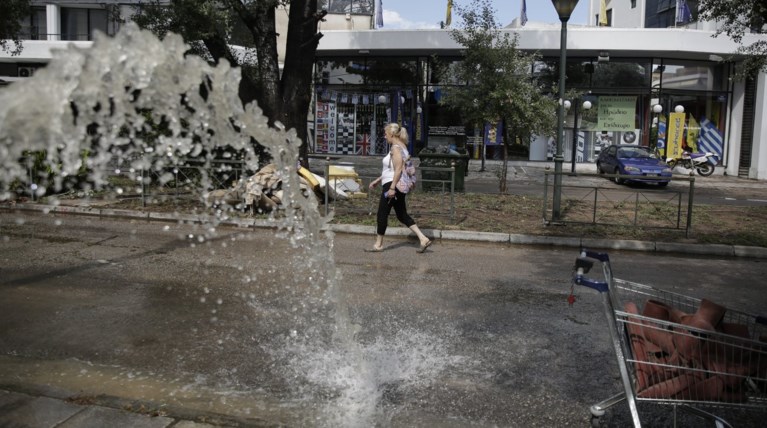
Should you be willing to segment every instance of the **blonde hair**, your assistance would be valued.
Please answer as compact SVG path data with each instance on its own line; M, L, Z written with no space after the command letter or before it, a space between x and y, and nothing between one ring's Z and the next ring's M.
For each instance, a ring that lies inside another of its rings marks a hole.
M405 144L407 144L409 139L409 135L407 129L401 126L397 123L393 123L386 124L384 130L394 136L400 140Z

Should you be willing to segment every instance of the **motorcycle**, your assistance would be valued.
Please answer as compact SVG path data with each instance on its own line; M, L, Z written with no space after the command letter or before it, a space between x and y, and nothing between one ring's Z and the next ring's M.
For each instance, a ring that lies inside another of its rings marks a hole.
M669 167L672 169L678 165L680 165L688 169L695 169L700 176L709 176L713 174L718 160L716 155L710 152L702 153L694 153L683 151L681 157L682 158L668 158L666 161Z

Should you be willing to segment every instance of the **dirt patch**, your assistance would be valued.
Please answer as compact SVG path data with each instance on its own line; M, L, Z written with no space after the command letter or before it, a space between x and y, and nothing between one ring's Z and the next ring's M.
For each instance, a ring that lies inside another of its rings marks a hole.
M477 194L455 194L455 209L452 221L449 214L449 198L436 194L419 192L408 196L408 209L421 227L425 228L539 235L698 243L759 246L767 246L767 207L753 207L694 205L691 217L691 228L687 234L685 229L687 212L683 209L680 223L677 229L678 209L650 204L641 205L638 210L631 204L614 204L600 207L596 224L589 224L593 218L593 205L585 206L574 201L563 201L563 218L584 223L545 224L543 218L543 205L542 198L521 195ZM375 207L370 207L368 200L353 200L338 204L333 223L343 223L375 225ZM643 226L633 226L635 215L645 222ZM390 219L390 225L397 224L393 215Z

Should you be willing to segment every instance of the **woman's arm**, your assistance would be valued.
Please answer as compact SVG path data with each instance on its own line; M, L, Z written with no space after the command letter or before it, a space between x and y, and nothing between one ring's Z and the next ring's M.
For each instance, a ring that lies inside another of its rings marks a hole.
M394 174L392 182L391 189L394 189L400 178L402 173L404 163L400 147L396 146L398 150L391 150L392 156L392 165L394 165Z

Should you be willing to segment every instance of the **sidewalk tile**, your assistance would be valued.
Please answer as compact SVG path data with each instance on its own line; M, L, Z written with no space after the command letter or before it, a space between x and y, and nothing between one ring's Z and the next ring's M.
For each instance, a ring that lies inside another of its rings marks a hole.
M22 403L18 406L12 409L6 409L0 416L0 427L29 428L52 428L57 426L79 412L83 410L84 407L62 401L45 397L38 397Z
M122 410L96 406L89 406L84 410L67 420L56 428L102 428L106 427L115 428L164 428L170 426L175 420L167 417L154 417L142 414L133 413Z

